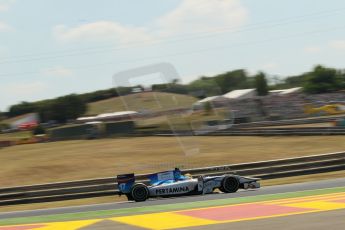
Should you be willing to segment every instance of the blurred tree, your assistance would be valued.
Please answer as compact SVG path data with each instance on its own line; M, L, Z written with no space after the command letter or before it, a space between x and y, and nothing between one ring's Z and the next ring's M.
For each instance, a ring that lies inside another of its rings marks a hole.
M42 101L36 102L37 110L35 111L39 114L41 122L48 122L52 120L53 120L52 103L53 105L54 100L46 100Z
M219 87L214 79L215 78L205 77L200 77L200 78L196 80L191 82L188 86L188 90L190 94L195 95L198 97L203 98L209 96L213 96L218 95L222 93L220 87Z
M313 94L322 93L332 92L340 89L343 87L344 83L341 78L341 73L339 72L335 69L331 68L327 68L320 65L317 65L311 72L306 75L306 81L304 85L304 88L305 92Z
M249 87L249 83L247 74L245 70L241 69L237 70L236 70L228 72L218 75L214 76L214 79L218 86L220 88L222 92L220 93L224 94L230 91L237 89L245 88Z
M1 110L0 112L0 122L5 119L5 112L4 114Z
M26 102L21 102L20 104L14 105L10 107L9 112L9 116L12 117L28 113L34 112L36 110L36 106L32 103Z
M164 84L156 84L152 85L152 89L153 91L164 92L172 93L183 94L188 94L188 90L186 85L180 84L179 84L176 82L172 83Z
M255 85L257 92L259 96L264 96L268 94L268 86L265 74L263 72L259 72L256 76L255 74Z
M75 119L79 117L85 113L87 109L87 104L80 97L80 96L73 94L65 96L61 97L60 97L53 101L51 105L49 106L51 111L50 118L50 120L55 120L59 122L65 122L69 120L70 119Z
M110 98L118 96L118 93L116 88L110 88L110 89L94 91L89 93L81 94L80 95L83 100L88 103L93 102Z
M345 89L345 69L341 69L343 70L339 70L338 73L341 83L341 89Z

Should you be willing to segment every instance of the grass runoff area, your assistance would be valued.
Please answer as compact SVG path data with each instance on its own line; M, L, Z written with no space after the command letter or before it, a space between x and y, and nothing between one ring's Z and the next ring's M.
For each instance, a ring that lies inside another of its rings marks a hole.
M80 213L66 214L51 215L31 217L17 218L6 219L0 220L0 226L24 224L37 223L45 223L50 222L65 221L87 219L93 219L129 215L157 212L174 211L188 209L227 205L247 203L270 201L271 200L294 198L300 197L338 193L345 192L345 187L313 190L309 190L297 192L279 193L275 194L261 195L250 197L231 198L212 200L193 202L189 202L173 204L160 205L118 209L114 210L107 210L84 212Z
M268 160L318 154L345 150L344 136L270 137L204 137L140 137L56 142L22 145L0 149L0 181L1 187L7 187L75 180L114 176L121 173L146 173L170 169L179 165L180 169Z

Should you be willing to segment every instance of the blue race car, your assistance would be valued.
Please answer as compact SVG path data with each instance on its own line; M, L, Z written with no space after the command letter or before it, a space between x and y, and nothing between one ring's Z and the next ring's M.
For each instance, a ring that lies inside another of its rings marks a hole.
M125 194L129 200L133 200L137 202L141 202L146 200L150 197L168 197L185 195L210 194L216 189L218 189L222 192L227 193L232 193L237 192L238 189L260 188L259 178L254 178L244 177L237 175L206 176L200 176L196 178L186 175L182 175L180 170L176 168L175 170L156 173L148 176L149 180L149 184L139 183L135 183L135 178L134 174L123 174L117 176L118 187L121 194Z

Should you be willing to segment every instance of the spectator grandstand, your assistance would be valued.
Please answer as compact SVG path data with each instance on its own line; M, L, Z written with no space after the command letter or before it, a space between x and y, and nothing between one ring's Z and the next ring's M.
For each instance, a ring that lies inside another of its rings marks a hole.
M341 92L335 93L307 95L302 92L300 88L292 88L290 89L275 91L266 96L256 96L256 93L251 90L236 90L221 96L209 97L199 101L195 104L197 109L202 107L202 103L210 102L215 107L229 107L234 113L237 118L245 118L241 120L253 121L300 118L311 116L305 112L305 105L319 106L329 104L333 101L340 101L345 102L345 93ZM226 95L232 95L231 97L227 97ZM235 97L236 94L239 97Z

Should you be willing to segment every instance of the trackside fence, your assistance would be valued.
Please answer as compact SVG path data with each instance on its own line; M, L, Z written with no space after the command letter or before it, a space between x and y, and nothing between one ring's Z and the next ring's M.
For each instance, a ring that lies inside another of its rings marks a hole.
M326 154L292 158L266 161L238 164L225 165L181 170L184 172L192 174L193 176L204 175L238 174L244 176L252 176L264 179L271 179L295 176L336 171L345 170L345 152L338 152ZM89 198L118 195L119 193L115 176L114 177L104 178L76 181L72 181L56 183L35 185L6 188L0 188L0 206L59 201L77 199ZM148 174L136 175L136 181L146 182Z

